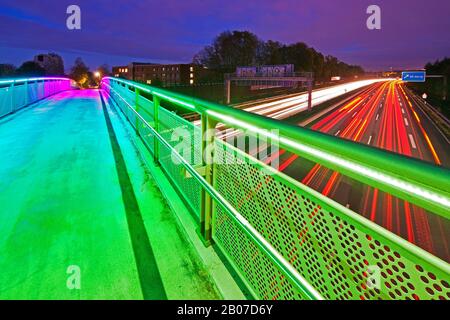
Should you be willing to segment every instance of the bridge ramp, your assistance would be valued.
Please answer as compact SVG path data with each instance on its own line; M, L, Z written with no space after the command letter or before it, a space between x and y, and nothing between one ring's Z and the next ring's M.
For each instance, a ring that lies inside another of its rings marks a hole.
M0 120L0 299L217 299L221 297L193 247L179 227L175 218L154 182L148 174L142 160L128 137L129 133L121 123L118 114L102 101L98 90L80 90L63 92Z

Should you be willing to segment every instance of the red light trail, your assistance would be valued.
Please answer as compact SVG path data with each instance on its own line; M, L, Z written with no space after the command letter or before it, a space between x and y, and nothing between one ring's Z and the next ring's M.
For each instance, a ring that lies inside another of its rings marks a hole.
M312 129L328 134L332 134L341 138L367 144L411 157L433 162L440 166L442 162L434 145L410 99L404 89L401 81L396 80L382 83L377 83L362 91L357 97L335 110L313 125ZM429 214L421 208L373 188L366 186L362 186L361 198L352 200L352 196L342 191L345 184L350 184L352 188L358 188L360 184L356 183L336 172L317 164L301 177L296 176L302 183L343 204L348 201L348 207L380 225L428 251L433 253L448 261L450 257L444 223L441 218ZM296 175L297 168L301 167L296 160L298 156L287 153L281 162L279 170L285 172L289 169L289 175Z

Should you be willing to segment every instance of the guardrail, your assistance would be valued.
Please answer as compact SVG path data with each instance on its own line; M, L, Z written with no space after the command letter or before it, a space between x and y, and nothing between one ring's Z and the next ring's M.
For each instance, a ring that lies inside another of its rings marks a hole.
M71 89L71 80L67 78L57 77L33 77L35 78L13 79L0 79L0 117L13 113L28 105L52 95L65 90Z
M450 265L341 205L217 138L211 131L219 123L277 141L279 146L340 173L430 211L448 220L450 214L450 171L442 168L396 154L358 144L231 108L125 80L107 77L102 80L102 87L126 116L199 222L200 232L206 244L213 242L222 252L256 298L271 299L450 299ZM179 154L173 136L177 128L182 128L192 143L189 157ZM173 109L195 112L201 115L201 127L196 126L176 114ZM212 164L205 160L206 153L216 160ZM273 129L279 131L277 136L270 136Z

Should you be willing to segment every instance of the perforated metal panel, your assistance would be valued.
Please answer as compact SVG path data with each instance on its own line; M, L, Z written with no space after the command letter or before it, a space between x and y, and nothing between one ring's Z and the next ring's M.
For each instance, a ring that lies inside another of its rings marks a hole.
M139 113L145 120L149 122L153 122L154 118L153 111L154 107L153 106L153 102L145 98L146 97L139 96L138 101L139 107L138 109Z
M29 101L35 101L39 99L38 96L38 86L36 82L35 82L28 84L28 97Z
M177 145L181 142L173 138L176 130L183 135L183 139L187 139L188 144L183 144L183 150L179 153L193 166L201 164L201 132L199 128L175 114L161 107L159 108L159 130L162 137L173 147L177 149ZM172 156L172 150L160 145L160 163L172 180L172 181L178 188L178 190L191 207L192 210L198 217L200 213L201 187L197 180L186 177L183 165L174 162Z
M135 98L135 93L130 91L128 87L122 86L116 83L112 83L113 90L109 90L109 94L114 101L119 107L130 123L140 136L151 152L154 152L154 143L155 139L150 128L130 109L130 105L136 111ZM138 111L141 116L149 123L153 123L153 103L143 97L139 97L138 104L139 104ZM127 99L123 98L125 97L130 97ZM133 99L129 98L133 96Z
M282 174L270 175L264 169L265 165L249 158L240 151L220 141L216 141L215 187L252 226L317 290L327 299L450 299L448 264L443 270L419 258L421 254L428 254L419 250L417 255L402 247L402 240L394 241L368 227L372 224L348 210ZM236 266L242 277L252 288L259 298L270 299L303 298L297 293L292 291L292 285L271 266L266 265L264 256L225 214L218 210L214 214L213 237Z
M201 163L201 134L200 129L176 114L167 110L163 107L159 107L159 134L174 148L181 142L174 140L173 134L176 130L183 129L181 131L190 142L187 148L186 152L180 152L191 165L197 165ZM185 171L183 165L174 162L172 158L172 150L159 143L159 162L196 217L199 218L200 212L201 188L200 184L194 179L186 177ZM142 139L147 145L152 153L155 151L155 144L157 140L153 136L151 130L130 110L129 106L135 107L135 92L131 92L128 87L113 83L110 93L125 115L134 128L138 131ZM141 96L139 98L139 114L153 126L153 102Z
M21 86L16 86L14 89L14 109L17 110L18 110L26 106L27 104L27 99L28 95L27 86L23 85L19 85Z
M40 82L36 83L37 98L39 99L43 99L45 96L45 89L44 91L45 86L43 82Z
M4 88L0 88L0 116L2 116L12 111L11 98L10 92L11 88L10 87L6 87Z
M241 226L236 223L225 213L218 208L214 216L214 237L218 245L227 258L231 261L237 271L240 272L242 278L248 287L256 297L266 300L283 300L306 299L301 293L295 290L293 285L283 272L279 270L242 230Z

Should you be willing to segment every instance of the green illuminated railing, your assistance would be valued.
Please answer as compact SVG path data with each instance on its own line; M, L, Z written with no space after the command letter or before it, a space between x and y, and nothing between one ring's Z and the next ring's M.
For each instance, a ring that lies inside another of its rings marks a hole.
M9 79L0 79L0 117L1 117L14 112L28 105L62 91L71 89L71 80L67 78L55 77L39 77L35 78Z
M341 205L217 138L210 129L221 123L235 129L245 130L277 142L280 147L323 166L423 208L447 220L450 215L450 174L449 170L395 154L354 143L242 111L129 81L113 78L103 78L102 87L123 112L198 220L204 242L217 245L256 298L273 299L450 299L450 265ZM187 156L178 153L173 136L179 127L192 142L192 152ZM172 111L185 110L198 113L201 118L201 126L195 126ZM214 157L214 163L205 160L204 154ZM274 128L279 132L276 137L271 133Z

